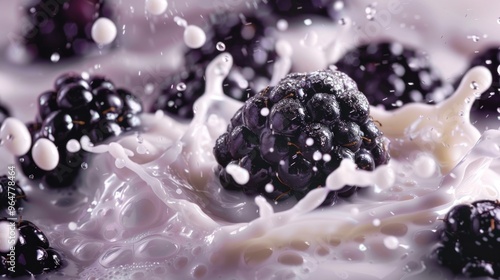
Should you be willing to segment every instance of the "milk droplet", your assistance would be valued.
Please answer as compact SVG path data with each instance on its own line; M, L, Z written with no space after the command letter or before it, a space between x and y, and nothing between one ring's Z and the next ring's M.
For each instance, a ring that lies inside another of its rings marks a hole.
M288 28L288 21L284 20L286 19L281 19L277 22L277 26L278 30L283 31L287 30Z
M219 51L225 51L226 47L224 43L222 42L218 42L216 45L216 49Z
M473 81L470 83L470 86L472 89L477 90L479 85L478 84L477 82Z
M77 228L77 224L74 222L69 222L68 225L68 229L72 231L76 230Z
M154 15L159 15L165 12L168 6L168 2L165 0L146 0L145 6L146 4L146 10L150 13Z
M56 61L57 63L60 59L60 57L59 53L53 53L50 58L51 61L55 63Z
M68 152L74 153L78 152L81 148L80 142L79 141L75 139L72 139L68 141L66 145L66 148Z
M175 18L174 16L174 22L179 26L183 27L187 27L187 21L184 19L180 17L176 16Z
M415 160L413 163L413 169L414 171L419 177L424 178L430 178L435 172L437 164L436 163L434 159L429 156L425 154L420 154Z
M40 169L47 171L53 170L58 165L59 161L59 154L57 148L53 142L45 138L40 138L34 143L32 150L32 156L35 163Z
M109 44L115 40L117 34L117 30L116 26L112 20L103 17L96 20L93 25L91 30L91 34L92 38L97 44L104 45L105 45Z
M177 90L180 91L185 91L187 86L186 85L185 83L181 82L182 83L178 83L176 87Z
M373 4L368 5L365 9L366 17L369 20L373 20L376 13L377 12L376 9L375 9Z
M396 237L392 236L388 236L384 238L383 242L385 247L391 250L393 250L397 249L399 245L399 241Z
M2 140L2 144L9 152L15 156L22 156L26 154L30 149L32 142L31 135L24 123L17 119L13 118L8 118L4 120L4 121L0 129L0 140Z
M250 176L247 170L235 164L228 164L226 168L226 172L230 175L231 175L237 184L243 185L249 182Z
M199 27L194 25L190 25L185 28L184 33L183 35L185 44L190 48L195 49L200 48L205 43L206 39L206 35L204 31Z
M274 191L274 186L271 184L269 183L265 185L265 191L268 193L270 193Z
M265 117L269 115L270 112L268 108L265 107L260 110L260 114Z

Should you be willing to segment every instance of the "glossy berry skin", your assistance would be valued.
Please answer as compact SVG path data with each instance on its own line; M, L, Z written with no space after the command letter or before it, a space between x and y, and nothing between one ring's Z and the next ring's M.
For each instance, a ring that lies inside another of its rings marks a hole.
M23 220L19 222L15 221L10 221L5 218L0 218L0 223L12 223L18 232L18 238L14 248L15 250L15 256L13 261L15 262L15 272L9 270L11 258L8 254L10 252L0 252L0 276L5 277L34 276L58 269L64 266L63 256L54 249L50 247L49 241L45 235L36 225L29 221Z
M17 210L22 204L22 202L26 200L26 196L23 190L19 185L19 181L12 180L6 175L2 175L0 178L0 210L7 210L9 206L13 206ZM14 203L14 205L11 204Z
M34 143L40 138L47 138L55 144L59 153L59 163L55 169L50 171L45 171L38 168L31 157L31 151L19 158L20 165L25 175L31 179L41 180L46 186L55 188L71 186L82 169L82 164L88 162L89 156L85 151L68 151L66 146L69 140L79 140L84 136L88 136L93 144L97 144L128 131L138 128L142 124L139 116L142 112L142 105L141 100L125 89L116 88L112 81L103 76L92 76L86 79L75 73L66 73L57 78L54 84L54 89L42 93L38 99L39 112L35 118L35 122L27 125Z
M229 190L239 190L249 195L261 194L270 199L279 201L292 197L300 200L312 189L323 186L328 175L337 169L343 159L353 160L360 169L371 171L377 166L387 163L390 157L382 134L369 116L369 105L367 99L357 88L355 82L342 72L327 70L308 73L296 73L288 75L274 87L268 87L246 101L244 105L235 113L225 133L218 138L213 151L219 165L218 174L222 186ZM236 165L248 171L249 181L243 185L238 183L226 171L228 165ZM330 192L324 205L335 203L339 197L347 197L356 191L356 186L346 186L337 192Z
M407 103L414 102L436 103L444 99L452 93L452 87L444 83L441 78L431 65L428 58L422 52L404 46L395 42L381 42L362 45L347 52L335 65L339 71L343 71L356 81L359 88L366 96L371 105L380 105L389 110L398 108Z
M92 25L97 18L102 17L112 18L112 13L111 8L107 0L70 0L62 1L40 0L30 0L23 8L26 19L30 24L31 28L22 31L22 42L32 56L41 60L50 61L52 54L57 53L61 58L65 58L85 55L98 48L91 37L91 31Z
M439 246L435 249L432 255L440 264L449 268L455 273L459 274L463 274L469 277L489 277L497 279L500 278L500 257L497 253L500 249L500 244L497 239L500 238L500 205L498 201L482 200L468 205L458 205L452 208L446 215L444 221L444 228L442 232Z

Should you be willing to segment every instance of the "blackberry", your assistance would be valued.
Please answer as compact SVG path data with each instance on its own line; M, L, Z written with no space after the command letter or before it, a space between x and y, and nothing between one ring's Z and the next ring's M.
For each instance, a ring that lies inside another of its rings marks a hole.
M297 73L288 75L274 87L268 87L246 101L242 108L233 117L226 132L217 139L214 149L215 158L219 164L218 175L222 186L229 190L240 190L247 194L261 194L271 199L281 200L294 196L299 200L312 189L323 186L328 175L338 167L343 159L351 159L357 164L358 168L371 171L377 166L388 163L389 156L382 133L369 117L369 104L365 96L358 90L354 81L342 72L329 70L322 70L309 73ZM249 182L239 185L226 170L230 164L239 166L249 172ZM333 204L339 196L348 196L356 190L356 186L345 186L341 191L330 192L326 204ZM274 188L270 191L268 183Z
M23 200L26 200L24 190L19 186L19 182L15 180L11 180L7 175L2 175L0 178L0 210L7 210L9 206L13 206L17 210L21 205Z
M407 103L414 102L425 102L429 103L438 102L442 100L452 93L452 87L443 83L442 79L432 67L427 57L419 51L404 46L398 43L383 42L379 43L372 43L360 46L355 49L348 51L335 65L339 71L343 71L355 80L359 88L366 96L371 105L381 105L389 110L397 108Z
M491 86L479 97L476 100L473 104L471 111L471 119L474 121L479 121L485 118L495 119L498 114L498 105L500 102L500 76L498 70L500 66L500 51L499 47L491 47L474 56L469 65L468 70L476 66L484 66L489 70L493 78ZM454 83L457 88L461 80L461 78Z
M85 55L91 51L97 49L95 42L91 39L91 29L94 21L100 17L112 17L112 11L107 0L60 0L56 1L48 0L31 0L24 8L24 13L31 28L23 30L22 39L24 45L33 56L42 60L50 60L52 54L56 53L62 58Z
M160 88L160 93L158 98L151 108L152 112L162 110L171 114L188 120L194 116L193 107L195 102L205 91L205 82L204 75L206 65L202 67L197 66L193 67L167 78ZM223 90L225 94L235 99L243 101L247 99L251 96L255 95L254 89L250 86L245 84L241 84L236 78L237 71L233 69L223 83Z
M496 279L500 278L500 257L497 253L500 248L500 244L498 240L500 237L500 205L498 201L482 200L468 205L458 205L452 208L446 215L444 221L444 229L441 234L440 243L434 251L432 255L440 264L449 268L454 272L458 274L463 274L469 277L478 277L482 276L491 277Z
M0 275L4 277L32 276L59 269L64 265L63 256L54 249L50 247L50 243L45 235L36 225L29 221L25 220L18 222L11 221L6 218L0 218L0 222L3 229L9 228L6 232L2 232L2 234L8 234L14 226L18 233L18 238L14 248L14 255L10 250L0 252Z
M48 187L64 187L72 184L82 168L82 164L88 161L89 154L83 150L69 151L66 146L69 140L74 139L79 141L84 136L88 136L93 143L97 144L140 126L141 122L139 115L142 111L142 102L128 90L116 88L113 82L102 76L92 76L86 79L76 73L67 73L56 79L54 89L42 93L38 99L38 113L34 123L27 124L34 143L41 138L46 138L55 143L60 156L59 163L55 169L50 171L45 171L38 168L34 162L30 152L18 158L24 174L31 179L42 179Z
M272 13L286 19L300 18L304 18L312 15L316 15L336 19L340 19L346 1L340 0L266 0L261 5L265 8L269 8Z
M182 118L193 118L193 103L205 92L205 82L204 77L205 69L210 62L223 51L227 52L232 55L234 63L233 68L223 83L223 90L225 94L237 100L244 101L256 94L255 90L261 88L268 83L272 75L274 61L277 55L274 49L274 39L270 34L268 20L252 15L245 16L232 13L220 13L211 15L209 24L205 31L207 36L207 41L200 49L188 49L185 54L185 69L167 78L160 88L159 98L152 107L150 111L162 110ZM220 43L224 43L224 50L216 48ZM185 89L177 85L185 84Z

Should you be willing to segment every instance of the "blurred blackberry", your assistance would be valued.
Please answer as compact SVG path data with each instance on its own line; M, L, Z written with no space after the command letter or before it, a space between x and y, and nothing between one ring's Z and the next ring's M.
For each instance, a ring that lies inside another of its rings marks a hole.
M275 50L275 40L271 33L273 31L270 24L271 20L268 18L261 18L254 15L246 15L226 12L228 13L219 13L210 15L210 21L208 27L204 30L207 37L205 44L201 48L195 49L188 49L185 55L185 64L189 66L198 65L204 65L210 62L223 51L229 53L233 57L234 65L243 75L243 77L249 81L253 81L261 77L269 79L272 75L274 62L277 56ZM223 43L224 47L217 49L218 43Z
M152 105L151 111L154 112L158 110L162 110L166 112L181 118L189 119L194 116L193 109L194 102L205 92L205 79L204 75L206 66L200 67L197 66L173 75L167 78L160 88L160 93L157 100ZM244 78L242 78L239 72L233 69L223 83L223 90L225 94L237 100L244 101L256 93Z
M500 76L499 72L500 62L500 47L491 47L474 56L469 65L468 70L476 66L484 66L489 70L493 78L491 86L479 97L476 100L473 104L471 111L471 118L473 122L482 120L485 118L497 120L499 104L500 104ZM456 80L455 85L456 89L464 76Z
M265 0L261 3L261 7L270 9L272 13L282 18L288 19L299 18L305 18L311 15L315 15L327 17L334 19L340 19L346 2L342 0Z
M442 232L439 246L433 252L432 257L440 264L447 267L457 274L463 274L469 277L491 277L496 279L500 279L500 255L496 253L500 250L500 244L498 241L500 237L500 205L498 201L482 200L474 202L470 205L459 205L452 208L445 217L444 222L444 229Z
M452 93L452 86L444 84L441 78L432 67L427 57L416 50L405 47L398 43L381 42L363 45L346 53L335 65L339 70L344 72L355 80L360 90L364 92L371 105L382 105L387 109L394 109L400 107L404 104L412 102L424 102L429 103L440 102Z
M34 276L61 268L64 264L62 255L51 247L47 238L43 232L34 224L29 221L24 220L20 222L9 221L5 218L0 218L0 223L8 223L16 228L18 233L18 238L14 248L15 256L10 256L10 249L6 252L0 251L0 276L5 277ZM6 232L1 233L7 235L11 228ZM14 272L13 269L10 267L14 267Z
M268 87L255 96L246 101L243 107L235 114L226 132L217 139L213 154L220 166L219 173L220 182L225 189L240 190L247 194L261 194L271 199L280 200L293 196L299 199L312 189L323 186L328 175L338 168L342 159L352 159L360 169L371 170L380 165L388 162L389 156L382 134L369 116L369 104L366 98L357 88L353 80L343 73L329 70L323 70L310 73L297 73L288 75L273 88ZM246 184L238 184L228 172L227 168L229 164L236 165L248 171L250 178ZM342 190L330 193L325 204L333 204L338 196L348 196L354 192L357 187L345 186ZM272 185L273 189L265 188L268 184Z
M110 138L139 127L141 123L139 115L142 111L142 102L131 93L124 89L116 88L112 82L103 76L95 76L85 79L80 75L73 73L67 73L56 79L54 89L42 93L38 99L38 113L34 123L28 124L28 129L32 135L33 143L40 138L46 138L55 143L59 153L59 164L54 170L48 171L42 170L36 166L31 155L31 151L19 158L19 162L25 175L32 179L43 179L44 183L50 187L64 187L72 184L82 169L82 164L88 161L88 153L82 150L70 151L66 148L68 141L74 139L79 141L84 135L89 137L93 144L98 144Z
M7 210L9 206L13 206L17 210L21 205L23 200L26 200L24 191L19 185L18 181L12 180L6 175L2 175L0 178L0 210Z
M44 60L50 60L52 54L57 53L62 58L84 55L97 48L95 43L91 37L91 29L94 21L100 17L112 18L112 11L107 0L30 0L24 7L24 13L31 27L30 29L22 30L23 43L29 52L35 57Z

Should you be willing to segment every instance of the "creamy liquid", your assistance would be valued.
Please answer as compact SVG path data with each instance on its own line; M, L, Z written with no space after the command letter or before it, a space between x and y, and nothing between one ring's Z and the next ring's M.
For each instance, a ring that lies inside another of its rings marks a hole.
M500 133L496 130L479 132L469 122L470 99L490 86L491 76L481 68L475 68L466 75L452 98L439 105L409 105L391 113L372 107L372 116L383 124L381 128L391 141L391 163L371 173L357 171L347 161L327 179L327 187L334 190L344 183L368 186L365 191L334 207L315 209L326 195L326 189L315 190L298 203L292 199L278 206L260 197L254 198L222 190L214 173L216 165L212 152L215 140L224 130L230 118L242 104L223 95L221 84L232 64L232 57L223 53L207 68L206 93L195 105L196 115L191 123L179 122L161 113L143 115L144 132L119 138L108 144L95 146L82 139L81 148L97 154L84 168L80 189L55 192L42 189L18 175L26 186L29 201L22 216L37 223L49 237L52 246L64 252L69 261L68 267L50 276L55 278L162 279L254 279L318 278L339 279L399 279L416 275L425 268L419 259L430 252L443 216L452 205L479 199L497 199L500 179L498 165ZM141 78L143 72L159 77L175 65L174 58L158 39L148 47L135 45L131 38L175 30L181 39L183 29L176 26L170 13L168 19L149 18L149 24L139 10L142 4L123 5L124 14L117 26L119 30L128 30L122 36L124 48L88 59L78 64L62 64L42 75L37 72L48 67L37 65L20 77L15 76L28 66L1 65L0 81L9 94L2 95L2 100L15 105L14 115L25 122L33 117L21 112L37 94L50 87L54 76L69 69L106 74L131 86L148 99L149 85L156 86L158 81ZM345 47L338 37L335 42L320 42L329 32L348 37L347 26L329 27L314 25L306 27L292 27L279 35L293 50L283 47L273 82L285 74L291 63L299 70L311 70L325 63L324 56L334 56ZM402 12L394 15L392 24L403 22L415 13L406 5ZM433 36L423 23L420 31L409 31L422 37ZM353 11L353 23L364 16L364 9ZM317 34L304 39L302 29L314 29ZM189 24L197 24L196 17L179 14L189 19ZM151 30L151 34L139 35L137 28ZM34 85L23 84L20 79L34 79ZM365 2L354 2L352 9L364 7ZM379 16L386 8L385 2L377 7ZM305 46L318 49L304 55ZM169 1L169 9L175 6L175 1ZM442 23L437 31L447 30ZM139 60L129 54L142 55ZM434 55L442 50L436 46Z

